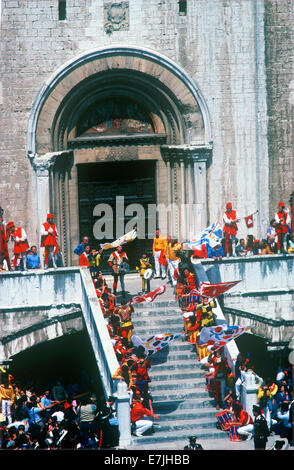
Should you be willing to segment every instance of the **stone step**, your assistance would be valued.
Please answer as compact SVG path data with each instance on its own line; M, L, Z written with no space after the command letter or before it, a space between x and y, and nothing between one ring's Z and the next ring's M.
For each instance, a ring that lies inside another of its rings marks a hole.
M196 434L197 434L196 430L199 428L205 428L205 429L209 428L215 430L216 428L216 419L207 420L207 417L201 417L199 418L192 418L184 420L178 419L170 420L170 422L165 422L167 421L162 422L160 418L157 422L159 424L155 426L155 432L160 431L161 433L165 432L174 431L185 431L191 429L195 430Z
M153 364L152 362L151 369L149 369L149 375L153 377L158 374L161 376L162 372L169 371L175 371L188 372L192 370L194 371L198 371L201 375L203 378L203 371L200 367L200 364L194 360L186 361L185 362L176 360L172 362L170 361L165 364Z
M136 330L137 330L148 327L148 329L151 323L153 327L157 326L160 327L162 326L166 328L168 325L168 327L172 326L177 327L181 330L183 329L183 322L181 318L177 318L170 316L163 316L161 317L151 318L147 317L144 319L141 318L134 321L134 318L132 318L133 323Z
M164 413L163 411L157 410L156 412L159 416L161 422L171 421L175 420L188 421L194 419L205 419L210 422L216 423L217 420L216 417L217 410L212 407L208 409L208 408L201 407L203 408L177 409L172 411L168 413Z
M200 365L198 361L198 358L194 352L194 356L193 357L193 353L188 353L175 351L175 352L169 354L168 357L168 361L164 360L162 359L164 358L156 358L156 354L153 358L152 356L151 367L151 371L153 367L162 365L163 366L167 366L170 364L173 368L173 364L182 362L182 366L186 366L190 365L194 368L200 369L201 371Z
M183 318L182 311L175 307L174 308L158 309L149 309L138 311L133 312L132 315L132 319L135 320L142 318L147 319L145 318L150 318L155 319L158 317L164 317L168 316L182 319Z
M152 369L149 373L150 378L152 379L152 383L159 382L167 382L172 383L172 381L178 381L181 386L181 381L186 381L194 379L201 379L201 383L203 383L203 373L200 369L200 371L194 371L190 369L191 370L181 371L176 372L175 370L170 370L168 374L165 370L165 374L159 370L155 371L155 373Z
M164 397L155 398L152 404L155 413L162 415L164 414L168 415L174 412L180 412L184 414L191 411L191 409L193 413L196 409L197 412L212 412L216 413L217 411L215 407L215 400L213 397L209 397L207 393L206 393L205 397L198 397L194 398L190 397L187 399L164 399Z
M179 389L183 391L190 390L192 391L200 389L203 387L205 390L206 383L204 377L196 378L196 377L192 380L187 377L186 379L172 379L162 380L158 382L152 380L150 387L153 391L160 391L158 390L166 391L177 390Z
M154 401L175 401L186 400L187 398L194 399L201 399L205 401L210 399L206 390L202 387L196 387L184 389L183 388L165 389L159 389L155 387L153 388L151 383L150 392L152 397ZM210 401L210 405L212 406L213 401Z
M134 309L135 311L139 310L143 310L148 309L146 310L155 309L178 308L179 308L179 304L177 300L171 299L170 300L158 301L148 302L144 302L137 304L133 304Z
M150 326L147 331L146 327L141 327L137 328L135 324L134 326L134 330L135 330L134 334L144 339L154 335L164 334L168 333L169 334L180 334L182 333L182 329L181 325L177 326L167 324L163 325L160 327L154 327L151 323Z
M196 434L199 438L204 439L228 439L228 434L217 429L201 427L197 428L194 432L194 428L185 429L180 432L175 430L171 431L160 431L160 429L157 429L158 425L154 425L155 433L149 436L145 435L139 438L133 436L133 447L137 446L141 447L145 444L156 444L160 443L178 441L189 441L189 436Z

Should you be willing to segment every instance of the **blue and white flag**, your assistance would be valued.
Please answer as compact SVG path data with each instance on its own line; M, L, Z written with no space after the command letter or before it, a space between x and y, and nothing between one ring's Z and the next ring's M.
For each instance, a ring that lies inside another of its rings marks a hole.
M207 246L208 245L213 248L214 247L220 244L221 244L222 236L222 229L219 223L217 222L215 223L214 223L208 227L199 235L187 242L187 244L190 249L194 249L199 250L203 249L203 245Z

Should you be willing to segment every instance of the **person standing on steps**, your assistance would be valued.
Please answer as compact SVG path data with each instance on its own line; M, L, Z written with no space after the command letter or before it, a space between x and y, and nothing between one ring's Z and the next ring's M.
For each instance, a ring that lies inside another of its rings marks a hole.
M118 283L118 279L120 279L120 282L122 290L122 294L123 298L124 298L126 294L125 291L124 274L125 276L126 272L120 268L122 264L126 265L128 260L127 254L123 250L123 248L121 244L110 256L108 260L108 264L112 269L113 279L113 292L116 296L117 287Z
M155 269L155 274L154 279L162 277L162 279L166 279L166 257L167 243L167 239L162 235L160 235L160 233L159 229L157 229L155 234L155 238L153 240L153 253Z

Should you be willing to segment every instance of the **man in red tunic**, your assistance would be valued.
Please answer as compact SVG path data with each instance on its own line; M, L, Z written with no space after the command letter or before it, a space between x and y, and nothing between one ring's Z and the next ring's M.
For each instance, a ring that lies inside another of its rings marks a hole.
M13 265L13 269L16 269L18 264L18 259L20 259L20 267L22 263L22 270L27 270L26 263L26 254L29 249L29 245L27 240L27 236L25 230L21 227L15 227L14 221L7 224L7 230L8 240L10 237L14 244L13 252L14 254Z
M3 216L4 212L1 206L0 208L0 263L3 263L5 259L6 260L8 269L10 269L10 260L7 243L7 236L5 228L3 221Z
M49 260L51 260L54 268L58 268L55 261L55 256L59 250L57 239L58 239L58 233L56 227L54 223L54 215L49 213L47 216L47 221L41 225L41 247L45 247L45 252L44 269L47 269L48 267Z
M124 299L125 295L125 290L124 275L125 275L124 271L120 269L122 264L127 262L129 260L128 259L127 255L123 249L121 245L117 247L117 248L110 256L108 260L108 264L112 269L113 279L113 293L116 294L117 289L118 279L120 279L121 286L122 290L122 296Z
M276 225L275 225L277 236L277 245L278 253L287 253L287 237L289 232L289 228L291 223L291 219L289 214L288 212L285 208L285 204L281 201L278 206L278 210L276 214L275 215L275 219Z
M236 210L232 210L232 203L228 202L226 206L226 210L223 216L224 225L223 230L225 241L225 253L227 257L231 255L235 256L236 236L238 229L237 223L240 219L237 214Z
M132 405L131 412L131 421L135 428L134 434L138 437L141 437L143 434L145 432L153 426L153 420L146 418L147 417L155 419L159 419L159 417L150 410L144 407L142 403L138 401L134 401Z

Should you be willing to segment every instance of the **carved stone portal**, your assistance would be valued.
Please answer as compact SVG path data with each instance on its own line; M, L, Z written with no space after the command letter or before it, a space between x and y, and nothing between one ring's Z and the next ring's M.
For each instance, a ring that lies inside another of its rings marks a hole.
M121 2L110 2L104 3L104 27L106 32L111 33L112 31L127 30L129 29L129 1L123 1Z

